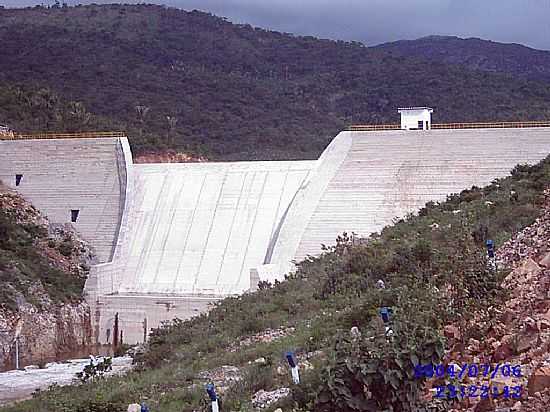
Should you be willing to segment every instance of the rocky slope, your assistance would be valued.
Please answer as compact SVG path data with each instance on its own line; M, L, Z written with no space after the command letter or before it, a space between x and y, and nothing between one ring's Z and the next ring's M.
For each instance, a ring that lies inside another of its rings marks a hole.
M14 192L0 186L0 285L2 291L0 309L0 367L14 367L15 342L18 338L21 363L25 364L50 360L60 353L73 350L90 343L90 317L89 308L80 298L83 283L93 256L88 246L83 242L68 228L51 226L45 218L31 205Z
M502 282L506 295L501 306L490 308L488 313L480 313L466 324L447 325L445 333L450 341L451 348L447 357L448 362L475 364L509 365L521 369L521 374L507 376L497 373L495 377L464 378L462 384L471 385L486 385L499 388L501 395L505 387L521 386L521 396L516 399L502 395L494 399L466 398L459 405L455 405L457 410L481 411L519 411L544 412L550 410L550 189L545 194L544 213L536 222L519 233L497 250L497 266L512 269ZM478 339L471 337L471 332L475 329L482 332Z

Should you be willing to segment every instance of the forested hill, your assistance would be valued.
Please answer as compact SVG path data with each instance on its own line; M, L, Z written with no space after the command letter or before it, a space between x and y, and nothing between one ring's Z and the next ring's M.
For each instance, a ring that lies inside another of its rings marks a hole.
M396 106L429 105L435 108L435 121L536 120L550 119L550 85L534 83L506 75L470 71L460 67L391 55L386 51L367 48L358 43L348 43L294 36L232 23L212 15L150 5L93 5L62 8L0 9L0 120L22 130L128 129L135 154L173 149L205 155L211 159L288 159L317 157L332 137L349 122L384 123L397 121Z
M433 61L451 64L458 64L471 69L500 73L505 73L520 77L536 80L550 82L550 51L533 49L519 44L508 44L473 38L465 39L453 36L429 36L414 40L406 40L387 43L377 46L377 49L387 51L400 56L425 58Z

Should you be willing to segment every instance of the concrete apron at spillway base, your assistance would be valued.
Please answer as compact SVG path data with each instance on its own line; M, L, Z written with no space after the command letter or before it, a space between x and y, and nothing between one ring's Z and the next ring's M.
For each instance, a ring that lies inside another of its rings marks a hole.
M185 320L208 311L222 297L206 296L167 296L142 294L144 295L133 294L131 295L105 295L90 303L95 336L93 341L109 344L113 344L115 329L115 319L118 313L118 342L133 344L145 342L152 329L156 328L166 321L171 321L175 319Z

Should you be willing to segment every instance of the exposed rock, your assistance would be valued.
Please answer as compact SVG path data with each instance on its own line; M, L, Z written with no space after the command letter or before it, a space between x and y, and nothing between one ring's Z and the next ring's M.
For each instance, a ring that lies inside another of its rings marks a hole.
M474 408L474 412L485 412L494 411L495 409L495 404L493 399L492 398L488 398L486 399L482 399L478 402Z
M201 156L197 157L186 153L176 152L172 150L156 153L147 153L136 156L133 161L135 163L175 163L206 162L209 160L206 158Z
M520 353L526 352L528 350L534 348L538 345L539 341L539 335L536 333L529 333L531 334L522 335L518 336L517 345L517 352Z
M361 333L358 327L357 326L353 326L350 331L350 335L353 339L357 339L361 337Z
M529 378L528 385L529 394L532 395L537 392L543 391L545 389L550 387L550 366L544 366L539 368L533 372Z
M248 337L240 341L238 345L234 345L229 349L232 353L236 351L243 347L258 343L269 343L273 341L289 335L295 332L295 328L291 327L287 328L286 327L282 327L274 330L272 329L268 329L264 331Z
M37 363L91 344L91 335L90 312L86 303L75 299L69 303L55 302L39 279L29 284L25 293L15 292L16 300L16 307L0 309L0 330L5 330L0 335L0 367L14 368L15 339L19 338L19 350L21 363ZM70 227L50 225L47 219L35 208L15 192L0 188L0 209L7 211L16 224L40 226L48 236L37 236L34 245L35 249L51 266L64 272L68 275L82 279L86 277L89 266L95 261L91 249ZM10 276L17 276L16 272Z
M550 268L550 252L549 252L539 261L539 265L540 265L546 268Z
M522 409L522 405L521 401L517 401L512 407L510 410L513 411L521 411Z
M451 339L460 340L461 338L460 332L458 328L454 325L446 325L444 328L444 334L446 338Z
M550 227L550 190L547 189L541 215L534 223L517 234L496 251L497 263L498 268L512 269L510 273L504 280L502 286L509 291L509 296L495 308L490 308L487 313L478 312L474 317L460 325L446 325L444 332L447 337L454 337L454 327L459 326L465 330L484 330L488 331L477 341L471 339L467 342L455 340L446 357L447 362L454 361L461 363L492 363L492 369L496 363L500 363L500 370L493 379L482 376L471 378L468 384L485 385L497 388L501 391L506 387L522 386L523 390L521 399L506 399L502 396L495 399L480 400L474 399L466 399L454 410L510 412L514 411L531 412L550 412ZM503 365L509 365L517 372L521 369L521 376L503 376Z
M19 336L19 345L21 363L39 362L43 359L50 359L58 354L75 350L80 347L91 345L90 315L88 306L84 303L51 307L49 311L42 311L28 303L24 302L19 307L19 311L15 314L7 312L0 313L0 329L9 330L8 333L0 334L0 361L9 366L13 367L13 361L15 348L13 343L16 335Z
M312 364L309 361L305 360L301 362L299 362L299 367L304 370L313 370L314 368Z
M199 379L209 382L213 383L220 395L224 393L234 384L242 380L242 373L240 369L234 366L225 365L218 368L211 370L203 371L198 374Z
M254 407L259 408L264 408L278 401L283 398L287 397L290 393L290 389L285 387L271 391L267 391L261 390L255 393L252 399L252 403Z
M509 343L505 342L500 342L494 352L492 358L493 362L497 363L504 360L508 359L513 353Z
M519 275L528 276L535 276L541 273L542 268L532 259L528 257L522 264L518 269L518 273Z

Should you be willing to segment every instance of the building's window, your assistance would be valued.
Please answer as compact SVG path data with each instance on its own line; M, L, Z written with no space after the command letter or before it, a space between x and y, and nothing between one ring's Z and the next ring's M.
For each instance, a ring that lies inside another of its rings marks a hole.
M421 130L423 129L423 123L424 125L423 121L419 120L421 121L418 121L418 129Z
M16 174L15 177L15 185L18 186L19 186L23 176L22 174Z
M430 129L429 124L429 123L427 120L425 123L425 130L429 130Z
M79 210L71 210L71 222L77 222L77 221L79 214Z

